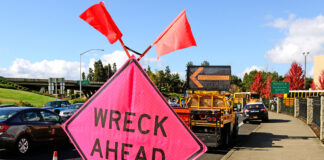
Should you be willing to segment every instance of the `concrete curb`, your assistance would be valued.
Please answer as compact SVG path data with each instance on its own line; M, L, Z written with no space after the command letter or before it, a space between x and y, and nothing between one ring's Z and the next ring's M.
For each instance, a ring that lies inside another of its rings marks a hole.
M231 156L237 149L236 147L233 147L228 153L221 158L221 160L226 160L230 158ZM249 135L250 135L255 132L260 128L262 123L252 131Z

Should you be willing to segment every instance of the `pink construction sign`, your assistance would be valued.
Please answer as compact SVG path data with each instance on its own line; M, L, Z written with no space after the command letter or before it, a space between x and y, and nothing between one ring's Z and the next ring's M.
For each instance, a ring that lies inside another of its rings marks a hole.
M196 136L179 118L156 87L133 55L120 69L69 119L62 126L65 131L83 159L119 159L144 160L148 159L157 160L171 160L196 159L206 151L206 147Z

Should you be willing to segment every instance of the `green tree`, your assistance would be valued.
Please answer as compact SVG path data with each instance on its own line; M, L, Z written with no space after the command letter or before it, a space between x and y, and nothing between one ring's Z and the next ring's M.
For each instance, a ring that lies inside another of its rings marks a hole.
M89 72L87 76L87 80L92 81L94 81L94 76L93 69L91 68L89 68Z
M114 61L112 68L112 75L116 73L117 71L117 66L115 62Z
M209 62L205 60L205 62L204 60L201 64L201 66L210 66L210 63Z
M306 88L304 89L309 90L310 87L311 89L311 85L313 81L313 78L309 77L306 77Z
M85 72L82 72L82 80L85 80L86 78Z
M95 62L94 65L94 81L98 82L102 82L106 81L107 77L106 72L105 73L104 68L101 60L99 60Z

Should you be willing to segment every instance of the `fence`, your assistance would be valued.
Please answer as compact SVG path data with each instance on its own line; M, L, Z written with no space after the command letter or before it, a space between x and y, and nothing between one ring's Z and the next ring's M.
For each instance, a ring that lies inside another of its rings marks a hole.
M319 130L320 126L320 116L321 102L320 97L315 97L317 98L313 98L313 123Z
M294 98L280 98L281 108L280 107L280 112L286 113L292 115L294 115Z
M305 120L307 119L307 99L302 98L298 98L299 100L299 108L300 106L299 111L299 116Z
M275 111L276 111L277 107L276 101L273 97L272 99L263 98L262 100L265 105L268 109L268 110Z

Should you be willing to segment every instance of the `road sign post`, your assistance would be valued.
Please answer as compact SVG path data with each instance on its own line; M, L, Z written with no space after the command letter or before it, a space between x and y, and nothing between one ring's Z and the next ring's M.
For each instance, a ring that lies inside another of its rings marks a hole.
M172 159L196 159L206 151L206 147L176 114L142 68L134 56L133 56L112 77L69 119L63 124L63 128L82 157L84 159L161 159L165 160Z

